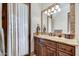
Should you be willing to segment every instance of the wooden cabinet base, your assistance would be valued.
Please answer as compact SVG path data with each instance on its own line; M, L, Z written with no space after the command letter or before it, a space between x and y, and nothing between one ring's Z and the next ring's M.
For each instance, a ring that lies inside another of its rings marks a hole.
M67 44L56 42L49 40L36 37L34 37L34 52L36 55L37 56L75 56L75 46L72 46Z

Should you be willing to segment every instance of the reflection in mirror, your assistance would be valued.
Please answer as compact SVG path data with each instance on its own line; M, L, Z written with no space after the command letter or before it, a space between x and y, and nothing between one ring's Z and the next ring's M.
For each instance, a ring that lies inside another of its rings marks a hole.
M47 10L43 12L43 25L45 25L47 29L47 32L53 32L55 30L60 30L60 29L65 33L67 33L67 15L70 10L69 9L69 4L57 4L55 5L49 9L47 9Z
M55 33L59 34L57 33L62 34L60 33L65 34L69 34L69 36L72 32L71 31L71 23L72 25L71 21L72 20L71 16L73 15L70 15L75 13L71 12L74 10L71 11L70 6L71 8L71 4L67 3L61 3L59 4L55 3L49 6L45 9L42 11L42 17L41 15L42 19L41 21L42 21L41 27L42 25L41 29L42 27L42 33L43 31L43 26L47 27L46 28L46 33ZM45 4L44 5L42 8L46 8L44 7L46 5L46 6L49 4ZM73 29L72 29L73 32L75 30ZM75 20L74 18L73 20ZM72 8L73 8L73 7L72 6ZM74 17L75 17L75 16L74 15ZM74 26L72 26L72 27L73 27Z
M54 19L54 30L62 30L64 34L65 33L69 33L67 31L67 25L68 17L67 16L68 12L70 12L69 8L69 4L61 4L59 5L61 9L61 11L54 14L52 16Z
M42 32L45 26L46 29L46 33L47 31L47 16L44 12L43 14L43 18L42 23L43 21L42 30Z
M48 32L47 30L48 33L52 32L52 16L48 16Z

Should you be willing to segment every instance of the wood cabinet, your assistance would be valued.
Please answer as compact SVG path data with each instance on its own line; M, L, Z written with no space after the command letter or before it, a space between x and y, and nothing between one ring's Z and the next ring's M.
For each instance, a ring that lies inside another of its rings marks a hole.
M39 53L39 40L37 39L40 39L35 37L34 40L34 52L38 57Z
M52 48L48 47L47 46L47 51L46 55L49 56L56 56L56 50Z
M37 56L74 56L75 54L75 46L73 46L66 44L53 41L46 39L42 38L34 37L34 51Z
M58 45L58 49L56 50L61 51L58 53L62 52L61 53L65 53L67 55L74 56L75 54L75 47L70 45L60 43L56 44ZM59 53L59 55L60 55L60 54ZM63 55L64 55L65 54L63 54Z
M61 51L58 51L58 56L70 56L70 55Z

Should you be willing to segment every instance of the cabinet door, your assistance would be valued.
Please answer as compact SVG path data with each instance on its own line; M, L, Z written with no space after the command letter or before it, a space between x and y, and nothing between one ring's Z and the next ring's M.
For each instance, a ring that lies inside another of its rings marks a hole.
M46 50L45 46L46 48L45 44L45 40L44 39L40 39L39 45L40 43L39 50L39 55L41 56L45 56L46 52L44 51Z
M38 53L39 51L39 56L43 56L43 52L44 54L43 49L43 44L40 43L39 45L39 49Z
M49 56L56 56L56 49L55 49L48 47L47 46L47 50L46 55Z
M46 48L45 44L41 43L40 42L39 51L39 55L42 56L46 56Z
M34 37L34 53L37 55L39 55L39 41L37 37Z
M76 47L65 44L59 43L58 45L58 49L56 50L61 51L65 53L69 54L73 56L75 55L75 48Z

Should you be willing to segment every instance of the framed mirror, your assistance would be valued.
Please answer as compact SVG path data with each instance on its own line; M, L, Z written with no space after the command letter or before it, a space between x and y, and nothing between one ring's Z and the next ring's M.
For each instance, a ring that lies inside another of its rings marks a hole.
M52 4L52 5L48 6L47 8L41 11L41 32L43 32L44 26L46 28L46 33L54 33L54 32L57 32L58 33L58 32L62 32L63 34L74 34L75 35L75 29L74 28L75 28L75 26L72 26L75 25L75 22L74 23L72 22L73 21L75 20L75 15L74 14L75 14L75 11L74 10L75 8L74 8L75 7L74 5L76 4L72 4L72 3L70 4L70 3L59 3L58 5L57 3ZM45 8L45 7L42 7L42 8ZM47 7L47 4L46 4ZM72 9L74 9L72 10ZM74 24L72 25L72 24ZM74 16L73 15L74 15ZM73 17L72 16L73 16ZM72 28L73 27L73 28Z

